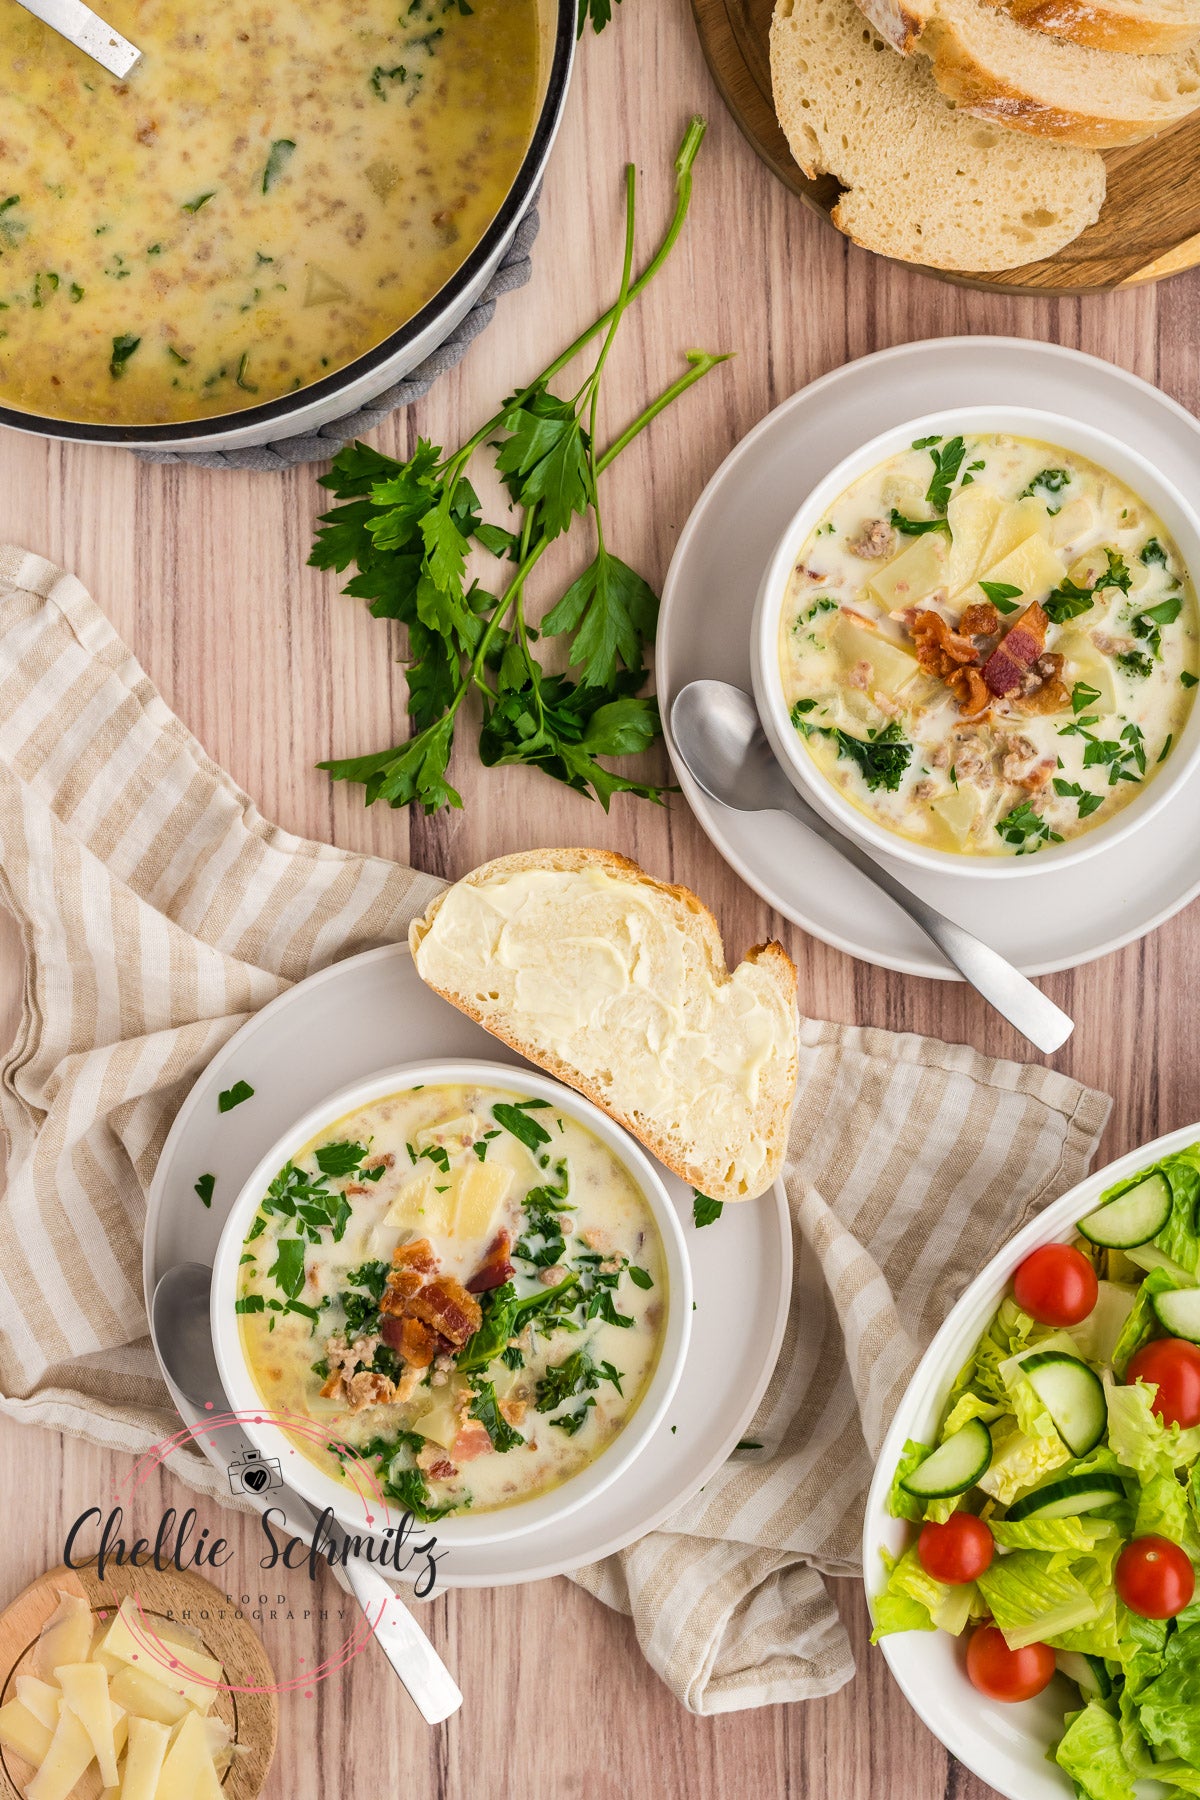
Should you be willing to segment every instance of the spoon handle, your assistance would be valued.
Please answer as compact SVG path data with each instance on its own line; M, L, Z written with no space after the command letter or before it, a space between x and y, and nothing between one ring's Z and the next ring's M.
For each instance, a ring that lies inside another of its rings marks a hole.
M81 0L19 0L25 8L119 79L124 80L141 62L141 51L110 26Z
M1047 1054L1061 1047L1074 1029L1074 1022L1037 987L995 951L916 895L854 842L841 833L794 791L785 796L781 790L778 804L828 844L885 893L912 919L972 987L1039 1049Z
M427 1723L438 1724L456 1712L464 1700L461 1692L431 1642L400 1598L374 1567L360 1557L351 1556L343 1566L356 1600L373 1627L373 1636Z

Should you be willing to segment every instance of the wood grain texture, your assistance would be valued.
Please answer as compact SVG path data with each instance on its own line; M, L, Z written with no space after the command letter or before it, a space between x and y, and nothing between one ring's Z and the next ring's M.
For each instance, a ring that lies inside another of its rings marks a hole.
M92 1565L75 1570L60 1564L39 1576L0 1612L0 1703L15 1698L17 1677L34 1673L38 1634L55 1609L60 1593L79 1594L92 1607L97 1623L111 1618L126 1598L133 1596L154 1632L157 1619L172 1620L199 1634L205 1652L221 1664L229 1688L214 1699L210 1710L228 1726L240 1748L222 1783L227 1800L258 1800L274 1757L278 1724L274 1671L250 1620L213 1584L186 1569L159 1570L108 1563L102 1580ZM30 1768L9 1749L0 1749L0 1800L20 1800ZM103 1784L94 1766L79 1784L81 1800L95 1800Z
M1108 195L1099 220L1055 256L1008 271L978 275L929 270L924 272L953 283L999 292L1072 294L1094 292L1161 279L1196 266L1200 257L1200 119L1199 112L1175 128L1145 143L1107 152ZM828 219L842 191L832 174L809 179L794 160L773 108L768 34L775 0L692 0L695 20L712 75L745 137L775 175L813 209Z
M915 337L990 332L1055 340L1125 365L1193 407L1200 403L1200 276L1089 299L1021 298L954 287L855 250L772 177L729 118L707 73L685 0L625 0L604 36L587 40L547 182L531 287L506 300L459 370L377 435L382 448L407 455L419 433L456 442L591 319L614 290L621 243L620 165L635 158L645 242L669 211L671 159L688 113L709 116L690 228L665 272L628 318L606 374L605 430L618 430L695 344L739 353L647 432L605 479L610 545L659 583L689 509L723 455L764 413L805 383L849 359ZM824 947L779 919L726 868L678 799L663 810L617 798L610 815L532 774L480 771L464 747L454 772L465 810L430 820L361 806L359 792L331 786L312 766L323 756L376 749L404 733L404 690L385 628L303 563L321 498L310 471L277 478L145 466L124 453L0 435L0 531L77 571L179 715L270 816L290 828L457 876L490 856L544 844L594 843L632 855L658 876L692 884L718 915L731 957L775 933L799 962L801 1007L814 1016L927 1032L1020 1059L1019 1039L963 988L876 971ZM645 1800L665 1794L806 1796L808 1800L983 1800L987 1787L955 1766L913 1715L866 1642L865 1607L854 1582L835 1584L861 1669L852 1686L822 1702L701 1721L685 1713L645 1667L629 1625L563 1580L520 1589L441 1595L422 1614L468 1697L462 1713L436 1733L425 1730L377 1658L288 1701L267 1800L391 1800L399 1791L453 1800ZM1119 1097L1103 1153L1113 1155L1200 1116L1200 1076L1186 1006L1200 971L1195 908L1137 947L1045 984L1079 1026L1057 1065ZM85 1444L6 1423L0 1435L0 1596L7 1598L60 1558L69 1522L108 1493L127 1465ZM201 1520L236 1541L243 1591L264 1595L263 1637L277 1669L326 1654L345 1633L342 1596L329 1577L261 1575L257 1526L202 1503ZM22 976L15 933L0 929L0 1030L14 1021ZM160 1473L137 1502L137 1521L153 1521L186 1491ZM549 600L556 570L537 589Z

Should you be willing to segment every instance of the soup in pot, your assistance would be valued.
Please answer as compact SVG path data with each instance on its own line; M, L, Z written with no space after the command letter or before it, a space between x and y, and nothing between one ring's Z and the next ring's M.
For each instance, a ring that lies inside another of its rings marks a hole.
M124 82L111 77L12 0L0 0L0 403L81 423L149 425L233 412L304 388L377 346L432 298L475 248L512 185L532 136L539 91L538 0L237 0L204 10L173 0L108 0L103 16L143 50L143 61Z

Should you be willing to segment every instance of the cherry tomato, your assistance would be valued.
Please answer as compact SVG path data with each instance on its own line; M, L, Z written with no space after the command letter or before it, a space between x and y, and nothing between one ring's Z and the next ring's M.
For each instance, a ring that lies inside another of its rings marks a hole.
M1191 1603L1195 1588L1195 1574L1189 1557L1179 1546L1159 1536L1149 1535L1131 1541L1122 1550L1116 1563L1114 1579L1119 1596L1129 1610L1145 1618L1159 1620L1173 1618Z
M1042 1691L1052 1679L1056 1668L1055 1653L1047 1644L1036 1642L1017 1650L1010 1650L1000 1630L991 1623L976 1628L969 1642L967 1652L967 1673L976 1689L991 1699L1012 1703L1030 1699Z
M924 1524L918 1539L918 1557L925 1572L943 1584L961 1584L975 1581L990 1565L994 1554L994 1539L986 1523L968 1512L955 1512L945 1522Z
M1019 1306L1039 1323L1062 1327L1076 1325L1089 1315L1096 1303L1098 1292L1097 1277L1091 1264L1080 1251L1067 1244L1051 1243L1036 1249L1018 1267L1014 1276L1014 1294Z
M1158 1389L1151 1403L1153 1411L1166 1426L1175 1423L1186 1429L1200 1423L1200 1348L1181 1338L1154 1339L1142 1347L1129 1362L1125 1379L1130 1384L1141 1381Z

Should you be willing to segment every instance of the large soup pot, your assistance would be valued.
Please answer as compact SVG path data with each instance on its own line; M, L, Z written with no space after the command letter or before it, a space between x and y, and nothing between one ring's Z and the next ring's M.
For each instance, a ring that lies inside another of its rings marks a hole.
M252 446L309 433L364 406L408 374L448 338L477 301L495 273L541 181L565 105L576 40L577 0L539 0L539 102L531 142L511 189L478 244L444 286L411 319L369 351L337 371L293 393L256 406L199 420L147 426L80 423L0 406L0 423L21 431L75 441L121 444L125 446L207 452Z

